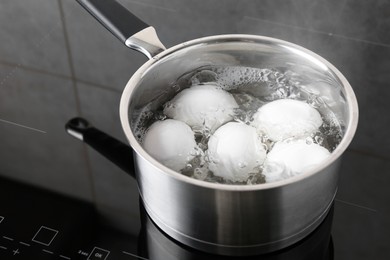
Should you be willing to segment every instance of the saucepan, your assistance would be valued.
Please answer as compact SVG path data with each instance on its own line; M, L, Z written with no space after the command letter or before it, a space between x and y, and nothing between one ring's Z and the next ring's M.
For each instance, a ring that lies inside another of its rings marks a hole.
M122 127L131 147L119 145L81 119L72 119L67 126L68 132L90 144L99 150L116 150L113 154L107 156L127 171L132 171L137 181L139 192L148 215L159 228L171 237L183 244L210 253L226 255L250 255L274 251L289 246L307 236L323 221L330 208L336 195L340 161L342 155L352 140L357 127L358 117L358 108L356 98L350 85L344 76L329 62L307 49L285 41L268 37L253 35L218 35L191 40L166 49L161 43L157 36L154 28L144 23L114 0L77 0L81 5L127 46L144 54L150 59L134 73L126 85L121 98L119 111ZM327 159L320 164L296 176L276 182L248 185L212 183L188 177L165 166L145 151L137 136L137 123L146 106L151 110L158 109L178 92L173 85L176 80L190 72L211 66L228 66L256 68L281 68L292 76L301 75L304 79L300 82L325 99L330 109L342 124L342 139Z
M138 255L142 256L148 259L160 260L171 259L185 260L190 259L215 260L242 260L244 257L219 256L221 255L209 254L184 246L167 236L153 223L145 212L142 201L140 203L140 210L142 227L138 239ZM333 240L331 235L331 231L334 208L334 203L329 212L323 221L316 229L303 239L291 246L281 250L271 253L252 256L245 256L245 260L314 260L330 260L334 259L334 251Z

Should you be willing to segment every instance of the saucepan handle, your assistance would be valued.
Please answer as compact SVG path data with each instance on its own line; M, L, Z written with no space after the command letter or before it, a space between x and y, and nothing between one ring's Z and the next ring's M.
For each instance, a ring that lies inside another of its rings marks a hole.
M123 170L130 175L135 178L134 167L133 152L132 148L118 140L114 138L94 127L86 120L82 118L77 117L68 121L65 126L67 133L76 138L86 143Z
M165 49L164 45L160 41L154 28L141 20L133 14L118 2L114 0L75 0L84 8L107 29L123 43L130 48L139 51L144 54L150 59Z

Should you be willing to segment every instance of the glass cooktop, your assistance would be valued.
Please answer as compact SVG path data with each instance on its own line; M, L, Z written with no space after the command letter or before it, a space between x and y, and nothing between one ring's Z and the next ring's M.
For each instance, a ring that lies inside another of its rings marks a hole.
M168 237L154 225L145 212L140 202L139 216L123 216L126 220L122 223L113 223L107 216L107 211L104 215L90 204L30 186L5 179L0 179L0 259L60 259L64 260L75 259L115 259L120 260L149 259L239 259L239 258L211 255L184 246ZM356 211L356 218L369 214L377 214L374 209L363 208L340 200L336 200L324 222L311 234L296 244L277 252L241 259L290 259L314 259L318 260L339 259L349 259L344 252L349 243L354 239L360 239L371 234L364 233L365 227L352 231L347 223L357 219L346 219L345 215L348 210ZM374 251L366 251L367 257L357 259L384 259L379 251L376 258ZM358 252L365 248L356 248ZM376 242L367 240L368 244Z

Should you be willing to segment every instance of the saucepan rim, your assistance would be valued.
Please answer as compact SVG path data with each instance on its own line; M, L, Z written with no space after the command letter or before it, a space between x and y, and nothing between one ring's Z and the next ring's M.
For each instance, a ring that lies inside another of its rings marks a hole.
M271 189L293 184L307 178L320 172L326 168L339 158L340 158L351 142L356 131L358 122L358 106L356 97L352 88L347 80L338 69L329 62L320 56L309 50L293 43L274 38L264 36L241 34L226 34L204 37L178 44L161 52L148 61L135 72L126 85L121 97L120 104L120 118L123 130L131 146L136 153L155 167L176 180L211 189L237 191L246 191ZM223 44L227 42L245 42L258 43L264 41L294 50L299 55L309 59L314 62L324 66L334 74L343 86L345 91L345 97L348 108L348 116L349 120L346 126L344 135L341 142L337 147L325 161L319 165L304 173L291 177L287 179L269 183L248 185L238 184L227 184L213 183L192 178L175 171L163 165L147 153L135 137L131 129L129 117L129 107L132 94L136 89L137 84L145 73L148 73L149 68L153 65L163 60L178 51L199 45L212 43L215 44Z

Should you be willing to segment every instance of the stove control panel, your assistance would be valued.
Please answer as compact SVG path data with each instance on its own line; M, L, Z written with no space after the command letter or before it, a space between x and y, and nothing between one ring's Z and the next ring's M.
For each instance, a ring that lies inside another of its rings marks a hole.
M125 259L129 260L138 259L147 259L144 257L138 256L136 251L137 245L137 241L132 236L126 239L124 234L115 235L115 241L112 240L113 232L106 230L99 234L95 231L102 229L98 226L92 227L83 226L84 230L79 230L75 233L69 230L61 230L60 228L47 225L41 225L34 230L33 228L26 228L25 224L14 223L8 217L0 216L0 231L0 259L43 259L61 259L65 260L76 259L92 260ZM108 243L108 247L103 245Z
M0 259L35 259L44 260L48 259L69 260L75 260L79 259L86 260L133 260L148 259L137 255L138 233L130 234L108 226L92 205L38 189L4 180L0 181ZM133 230L139 230L137 226Z

